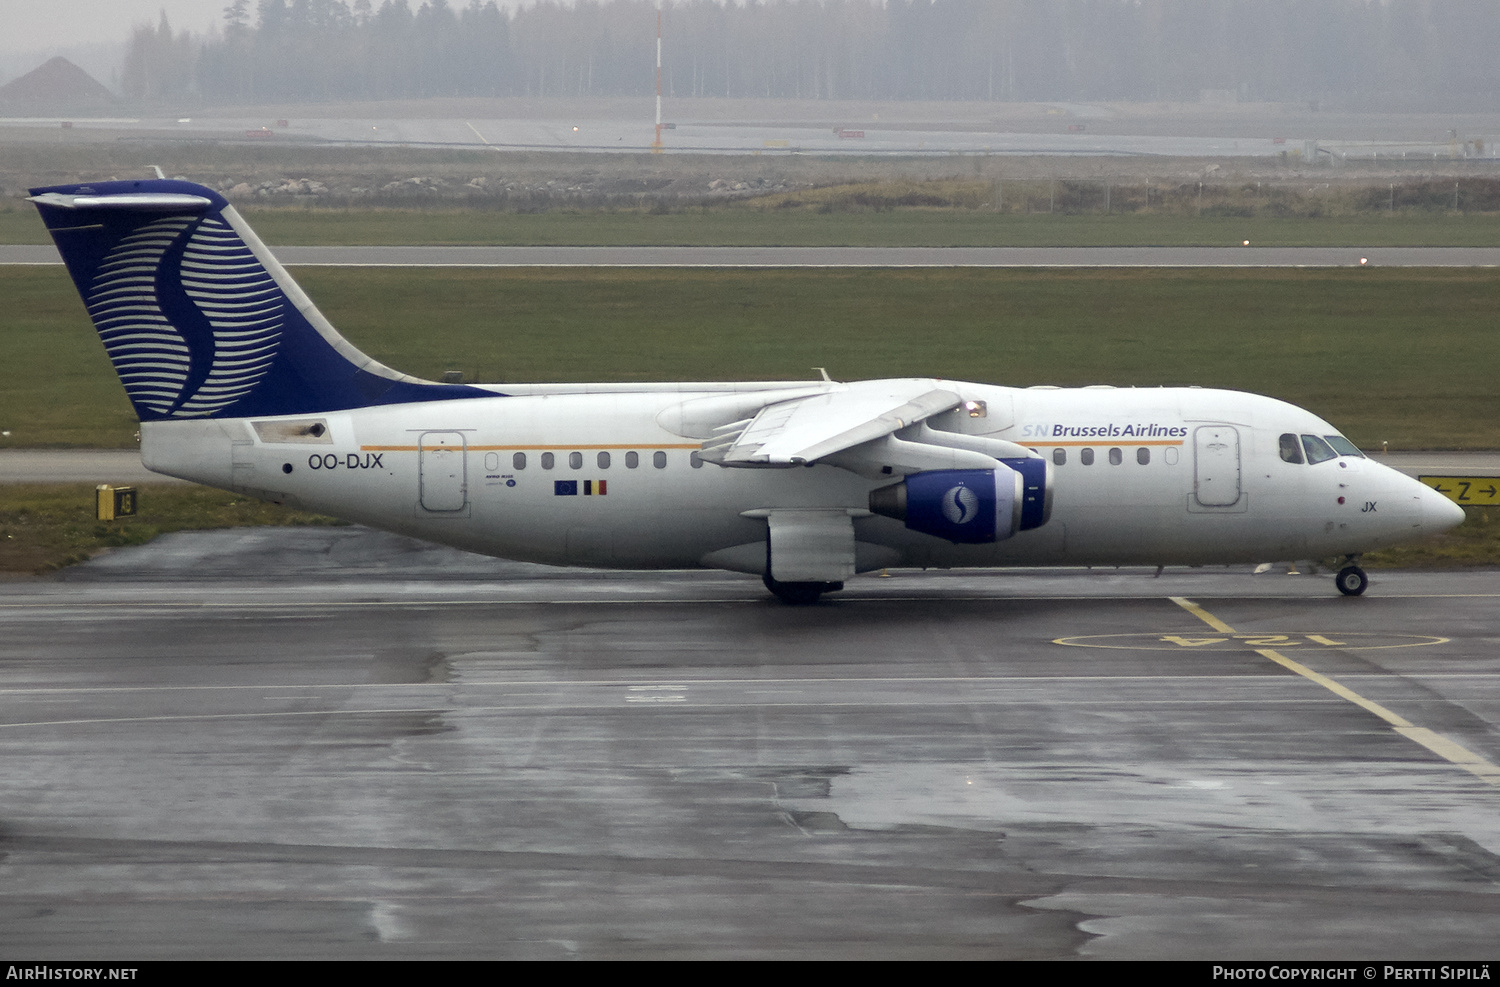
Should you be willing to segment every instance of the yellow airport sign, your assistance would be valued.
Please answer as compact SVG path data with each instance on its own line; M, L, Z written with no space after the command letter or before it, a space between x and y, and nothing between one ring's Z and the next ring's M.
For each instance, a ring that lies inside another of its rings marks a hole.
M97 520L110 521L136 516L137 492L134 487L117 487L101 483L96 489Z
M1500 476L1427 476L1418 476L1419 481L1443 494L1456 503L1467 506L1481 506L1500 505Z

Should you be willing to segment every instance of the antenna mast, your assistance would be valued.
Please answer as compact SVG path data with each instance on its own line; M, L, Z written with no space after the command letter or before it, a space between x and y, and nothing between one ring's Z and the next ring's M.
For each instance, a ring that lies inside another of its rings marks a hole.
M656 79L655 118L655 138L651 146L653 153L660 153L663 149L662 137L661 85L662 27L662 0L657 0Z

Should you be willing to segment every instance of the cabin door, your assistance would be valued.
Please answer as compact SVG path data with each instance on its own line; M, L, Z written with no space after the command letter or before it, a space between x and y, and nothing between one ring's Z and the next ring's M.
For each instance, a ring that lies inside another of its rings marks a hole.
M436 513L452 513L464 510L467 504L466 461L466 446L463 432L428 432L422 434L419 443L419 481L420 503L423 510Z
M1195 464L1194 496L1198 504L1207 507L1222 507L1235 505L1239 501L1241 493L1241 472L1239 439L1237 429L1227 425L1199 426L1194 432Z

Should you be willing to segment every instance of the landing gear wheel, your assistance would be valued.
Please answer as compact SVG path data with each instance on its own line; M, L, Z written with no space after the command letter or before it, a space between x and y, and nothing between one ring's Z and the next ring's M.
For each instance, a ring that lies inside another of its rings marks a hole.
M1365 591L1368 585L1368 577L1362 568L1354 565L1349 565L1339 571L1335 580L1337 588L1345 596L1359 596Z
M767 573L762 579L767 589L785 603L791 605L809 605L815 603L823 593L843 589L843 582L783 582L774 579Z

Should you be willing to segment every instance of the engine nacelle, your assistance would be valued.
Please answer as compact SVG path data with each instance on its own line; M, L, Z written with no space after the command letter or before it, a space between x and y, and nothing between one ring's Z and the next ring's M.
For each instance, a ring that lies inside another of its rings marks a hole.
M1001 459L1004 464L1021 474L1023 486L1023 502L1019 530L1025 531L1042 526L1051 518L1051 466L1046 460L1035 457Z
M899 483L870 492L870 509L875 513L903 521L908 528L961 544L994 543L1045 523L1050 515L1050 475L1045 460L1029 458L1008 460L995 470L937 470L911 474Z
M1006 466L990 470L938 470L912 474L899 483L871 491L870 508L873 512L905 522L907 528L943 538L954 543L989 543L1009 538L1020 529L1024 492L1021 474Z

